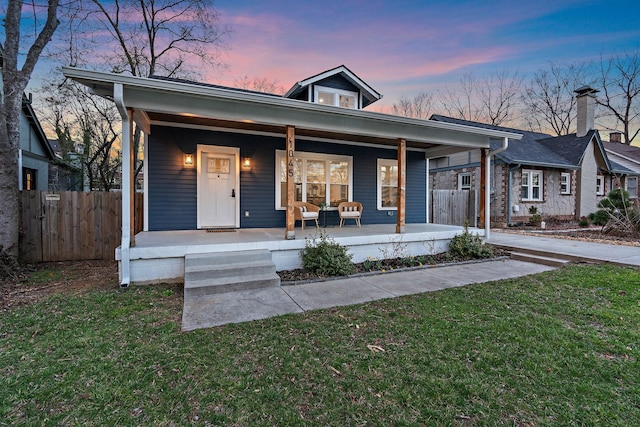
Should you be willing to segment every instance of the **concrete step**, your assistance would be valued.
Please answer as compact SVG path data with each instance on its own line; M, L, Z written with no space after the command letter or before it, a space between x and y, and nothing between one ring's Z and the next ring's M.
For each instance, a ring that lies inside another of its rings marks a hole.
M267 250L253 250L231 252L200 254L190 254L185 256L185 279L184 284L185 296L202 296L220 293L242 291L276 287L280 285L280 279L275 270L275 265L271 258L271 253Z
M563 259L556 258L527 253L517 252L511 252L510 259L515 260L527 262L559 268L570 263L571 261Z
M221 264L244 263L258 261L272 261L270 250L248 250L246 251L239 251L223 252L207 253L189 254L185 255L185 266L187 263L191 266L206 265L211 265L212 261L216 261L217 264Z
M185 296L200 296L211 295L220 293L233 292L262 289L280 286L280 277L275 273L272 275L263 274L238 277L211 278L196 280L185 281Z
M201 280L209 278L226 277L232 277L232 278L244 276L264 274L268 274L274 271L274 264L271 260L265 261L259 261L210 265L185 265L185 280Z
M503 249L513 253L514 252L525 254L551 258L556 259L565 260L573 262L598 262L598 260L593 258L588 258L570 254L566 253L559 253L553 250L547 250L533 249L524 247L520 247L516 245L492 244L494 247Z

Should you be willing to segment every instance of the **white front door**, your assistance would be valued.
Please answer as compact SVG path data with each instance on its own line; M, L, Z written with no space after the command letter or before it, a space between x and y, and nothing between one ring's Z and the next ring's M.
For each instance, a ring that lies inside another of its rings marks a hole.
M235 153L229 153L228 150L218 151L213 146L210 151L200 150L198 206L199 211L198 224L199 228L218 227L237 227L237 206L240 189L236 187L237 182L236 169L237 158Z

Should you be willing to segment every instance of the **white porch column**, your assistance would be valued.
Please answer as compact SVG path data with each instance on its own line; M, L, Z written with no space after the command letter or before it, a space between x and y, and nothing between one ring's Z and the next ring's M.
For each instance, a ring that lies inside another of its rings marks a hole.
M132 192L133 184L132 179L133 157L131 139L132 131L131 120L127 109L124 102L123 85L116 82L114 85L114 101L122 118L122 178L121 182L122 202L121 252L120 269L120 283L121 287L127 287L130 283L131 279L130 274L130 248L133 244L132 239L132 218L133 214L132 201Z

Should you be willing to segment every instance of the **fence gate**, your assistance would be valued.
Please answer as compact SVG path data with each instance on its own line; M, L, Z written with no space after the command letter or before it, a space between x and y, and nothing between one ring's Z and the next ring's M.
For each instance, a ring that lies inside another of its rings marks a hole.
M478 211L477 206L477 192L466 190L431 190L431 223L463 226L466 222L471 226L476 227Z
M21 191L21 202L20 258L25 262L38 262L101 259L114 259L115 249L120 244L121 234L121 193L111 192L66 192L52 193L37 191ZM136 194L136 216L137 230L141 229L143 194Z

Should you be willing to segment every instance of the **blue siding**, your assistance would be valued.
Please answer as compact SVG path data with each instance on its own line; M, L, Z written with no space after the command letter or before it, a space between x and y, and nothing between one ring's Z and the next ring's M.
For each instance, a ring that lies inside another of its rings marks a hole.
M275 209L276 160L275 151L285 147L284 137L273 137L226 133L203 130L163 127L155 126L149 138L148 163L149 195L149 230L180 230L197 228L197 185L196 168L183 168L182 161L184 152L196 152L198 144L240 147L240 158L250 157L252 162L251 171L240 170L240 194L241 228L285 227L285 211ZM302 140L298 139L295 147L299 151L353 156L353 199L362 202L364 206L362 224L383 223L393 224L396 220L396 212L392 210L393 216L388 216L386 211L377 211L377 158L395 159L397 151ZM425 222L426 164L423 153L407 152L407 207L406 222ZM330 211L325 216L328 225L337 224L337 213ZM244 211L250 211L250 217L244 217Z

